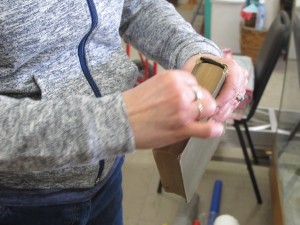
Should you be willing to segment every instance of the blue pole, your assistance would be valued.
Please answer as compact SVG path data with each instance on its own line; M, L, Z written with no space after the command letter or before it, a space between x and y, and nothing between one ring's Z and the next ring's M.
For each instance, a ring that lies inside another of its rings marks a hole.
M210 39L211 35L211 1L209 0L205 0L205 8L204 17L205 15L204 22L204 36L209 39Z
M213 225L215 220L219 213L220 205L222 190L222 181L220 180L216 180L214 185L214 189L213 191L211 203L210 212L208 220L208 225Z

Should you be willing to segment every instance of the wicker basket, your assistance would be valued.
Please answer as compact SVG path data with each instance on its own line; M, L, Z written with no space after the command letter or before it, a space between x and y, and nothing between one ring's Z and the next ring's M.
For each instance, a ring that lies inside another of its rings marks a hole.
M241 23L240 28L241 35L240 40L241 54L244 55L251 57L254 64L256 61L256 59L264 41L267 31L265 30L257 30L253 28L245 26L244 23Z

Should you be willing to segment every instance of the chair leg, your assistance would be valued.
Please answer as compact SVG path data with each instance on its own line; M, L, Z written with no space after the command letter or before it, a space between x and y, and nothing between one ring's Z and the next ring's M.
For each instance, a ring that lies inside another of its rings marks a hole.
M157 193L161 194L162 192L162 184L160 180L159 181L157 189Z
M261 204L262 202L261 194L260 193L256 180L254 172L252 166L247 150L245 142L243 138L242 133L240 129L239 124L236 122L234 122L234 125L236 129L238 136L242 149L245 161L247 165L247 167L251 180L253 186L257 201L258 204Z
M200 2L198 4L196 11L194 12L193 17L191 21L191 25L193 25L195 21L197 16L201 14L201 9L203 5L203 0L200 0Z
M259 164L257 156L255 150L252 140L247 124L248 123L244 120L242 120L243 125L245 129L245 131L248 141L251 151L253 158L255 164L257 165Z

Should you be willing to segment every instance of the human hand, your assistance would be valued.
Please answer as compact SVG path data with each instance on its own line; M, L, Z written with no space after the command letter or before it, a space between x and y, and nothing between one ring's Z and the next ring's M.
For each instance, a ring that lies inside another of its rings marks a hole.
M241 103L237 100L238 96L241 97L245 95L247 83L248 83L248 72L243 68L238 65L235 60L206 54L207 55L196 55L190 58L184 65L183 70L191 72L195 64L196 60L203 56L208 57L225 64L228 66L228 73L224 84L219 94L216 99L217 105L217 109L215 114L210 118L215 121L222 122L229 118L234 109Z
M190 73L184 71L174 70L169 70L162 73L158 74L134 88L124 92L123 96L127 111L129 120L135 140L136 148L157 148L177 142L192 136L204 138L217 137L222 135L223 131L223 124L212 121L203 121L199 122L200 119L209 117L215 113L216 109L216 102L208 92L199 86L194 76ZM202 95L201 100L197 101L195 87ZM203 106L201 110L198 108Z

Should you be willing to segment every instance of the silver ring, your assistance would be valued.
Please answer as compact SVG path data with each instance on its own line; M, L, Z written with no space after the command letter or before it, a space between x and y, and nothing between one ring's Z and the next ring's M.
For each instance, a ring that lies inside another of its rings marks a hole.
M236 98L237 101L240 102L244 101L245 98L244 97L242 94L238 93L237 97Z
M203 95L201 91L198 87L192 87L192 89L195 94L195 101L198 101L202 99Z
M201 102L199 100L198 102L199 116L200 117L202 115L203 111L203 106Z

